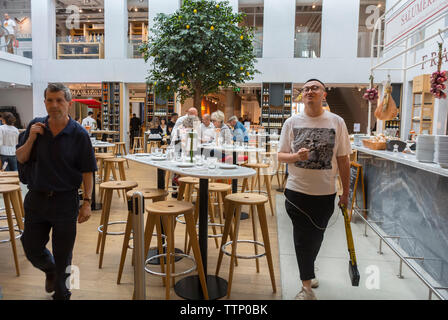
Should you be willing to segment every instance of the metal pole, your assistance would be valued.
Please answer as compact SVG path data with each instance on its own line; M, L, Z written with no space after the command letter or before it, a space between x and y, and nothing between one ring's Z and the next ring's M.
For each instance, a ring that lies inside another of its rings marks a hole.
M144 198L142 192L135 192L132 197L133 207L133 232L134 254L134 300L146 300L145 279L145 273L144 269L145 265L144 240Z

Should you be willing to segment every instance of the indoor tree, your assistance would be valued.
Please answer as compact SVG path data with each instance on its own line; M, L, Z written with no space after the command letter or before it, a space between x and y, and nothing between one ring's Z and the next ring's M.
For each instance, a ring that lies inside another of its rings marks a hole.
M181 8L172 14L158 14L155 19L148 40L140 46L140 52L144 55L145 62L150 61L151 66L147 80L150 85L154 85L155 93L167 99L177 93L182 103L186 98L193 97L195 106L200 114L201 103L203 96L219 91L221 87L236 87L239 83L253 79L254 72L259 72L254 68L255 56L252 43L254 35L253 30L247 27L238 25L244 19L244 14L232 12L232 8L227 1L205 0L184 0Z

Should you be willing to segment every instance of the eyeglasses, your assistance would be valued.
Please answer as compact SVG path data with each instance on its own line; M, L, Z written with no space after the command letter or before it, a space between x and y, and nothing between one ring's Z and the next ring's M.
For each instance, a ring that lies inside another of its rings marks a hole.
M307 87L303 87L302 90L303 93L306 93L310 91L315 92L317 92L322 88L316 85L313 86Z

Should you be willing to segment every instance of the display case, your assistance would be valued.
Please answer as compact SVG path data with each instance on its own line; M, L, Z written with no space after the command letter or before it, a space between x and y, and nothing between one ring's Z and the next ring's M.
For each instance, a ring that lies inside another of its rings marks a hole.
M104 25L89 23L83 23L80 28L74 28L70 30L70 35L57 39L60 39L57 44L57 59L104 59Z
M129 56L132 58L141 58L143 57L142 53L140 53L138 49L141 44L145 41L147 41L148 35L148 24L144 22L130 22L129 25L129 39L130 51Z
M434 107L434 97L430 91L430 75L420 75L422 76L415 77L413 83L413 91L411 119L411 130L414 130L415 134L432 134L433 123Z
M122 129L122 103L123 87L122 83L116 82L102 82L102 112L103 130L114 131L117 132L110 135L114 142L119 142L122 137L123 130Z
M285 120L291 116L292 108L292 83L263 83L261 93L261 124L267 131L276 130L281 131Z

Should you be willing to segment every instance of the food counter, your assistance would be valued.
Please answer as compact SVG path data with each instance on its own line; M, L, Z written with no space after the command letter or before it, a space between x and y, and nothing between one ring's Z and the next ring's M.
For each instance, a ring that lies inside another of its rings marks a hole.
M353 146L358 152L358 162L363 168L366 203L368 211L368 219L372 221L382 221L378 225L386 236L399 236L398 245L411 257L423 257L425 260L414 260L436 281L435 286L448 287L448 169L441 168L438 164L418 162L414 155L380 150L371 150L365 147ZM359 191L357 198L361 195Z

